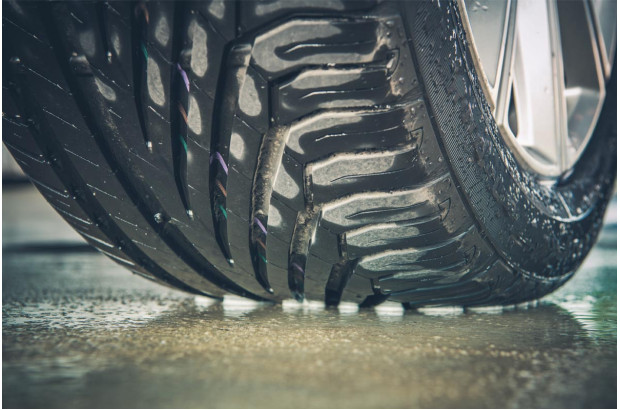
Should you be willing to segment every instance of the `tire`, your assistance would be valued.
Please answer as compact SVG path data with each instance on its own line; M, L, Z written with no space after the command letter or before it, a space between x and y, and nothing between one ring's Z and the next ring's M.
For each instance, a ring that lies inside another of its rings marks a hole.
M316 1L302 5L289 2L154 2L142 3L4 3L3 141L50 205L93 246L139 275L182 290L219 298L228 292L260 300L313 299L335 305L344 300L368 307L388 299L414 307L431 304L464 305L512 304L541 297L569 280L594 244L614 183L616 171L616 119L615 70L595 135L573 171L550 186L519 165L501 137L480 87L455 3Z

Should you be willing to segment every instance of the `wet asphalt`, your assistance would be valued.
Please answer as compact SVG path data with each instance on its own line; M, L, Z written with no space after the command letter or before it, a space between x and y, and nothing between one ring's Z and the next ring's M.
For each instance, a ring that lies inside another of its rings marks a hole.
M454 308L429 308L407 313L396 303L365 310L349 304L328 311L319 303L259 304L237 298L226 298L223 304L162 287L132 274L97 252L90 251L31 186L3 188L2 329L3 374L2 383L2 407L410 407L617 407L617 237L615 201L609 209L605 227L596 246L573 279L558 291L533 304L464 311Z

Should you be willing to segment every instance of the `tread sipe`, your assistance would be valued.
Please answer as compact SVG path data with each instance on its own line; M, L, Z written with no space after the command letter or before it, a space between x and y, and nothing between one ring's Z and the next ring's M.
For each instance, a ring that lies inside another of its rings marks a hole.
M334 305L345 299L368 307L388 299L415 307L427 304L481 305L514 303L542 296L568 279L582 258L562 267L561 275L536 275L514 263L496 226L490 236L476 206L471 184L485 184L492 179L466 180L452 141L444 140L455 120L437 112L433 88L443 80L426 71L433 66L419 56L422 44L432 48L433 40L423 33L422 12L431 5L417 5L417 13L400 2L318 0L301 5L290 1L249 2L215 0L210 2L29 2L4 4L3 142L51 205L93 246L139 275L186 291L216 297L232 293L260 300L315 299ZM606 181L590 205L598 208L590 223L596 233L610 182ZM593 240L584 246L584 257Z

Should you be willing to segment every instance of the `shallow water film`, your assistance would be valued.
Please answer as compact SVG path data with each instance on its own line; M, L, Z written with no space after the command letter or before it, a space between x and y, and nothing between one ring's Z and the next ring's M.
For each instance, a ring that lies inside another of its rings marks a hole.
M259 304L237 298L228 298L222 303L168 289L131 274L101 254L89 250L31 187L4 189L3 194L3 407L591 407L616 407L617 279L616 202L611 203L606 225L597 245L574 278L560 290L535 303L517 306L468 310L452 308L428 308L406 313L397 303L364 310L348 304L326 311L321 303L287 301L281 305Z

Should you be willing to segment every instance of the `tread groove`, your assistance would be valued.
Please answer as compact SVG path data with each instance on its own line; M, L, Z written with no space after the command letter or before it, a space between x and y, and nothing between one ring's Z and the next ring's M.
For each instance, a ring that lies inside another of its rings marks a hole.
M283 166L282 161L288 129L280 126L270 128L264 136L261 143L252 187L251 200L251 214L250 245L257 281L270 293L274 292L269 283L267 266L268 262L265 257L268 233L267 229L271 196L273 191L276 175ZM261 251L261 243L266 247Z
M148 11L142 2L134 2L130 4L132 12L130 17L132 52L133 86L133 96L140 126L145 144L150 152L152 152L153 144L149 136L146 124L146 116L143 98L144 92L144 85L146 78L145 74L147 65L145 60L149 58L146 49L146 30L145 23L148 23Z
M183 2L174 2L173 24L175 28L171 32L172 54L172 66L170 84L170 94L171 98L170 111L171 122L170 127L171 149L173 160L174 177L180 197L186 212L190 218L193 218L193 212L191 208L187 178L188 158L188 113L191 108L189 104L190 90L190 84L185 70L191 58L190 50L183 50L183 37L179 32L180 27L185 27Z
M211 153L210 159L211 163L210 181L209 186L212 205L212 214L217 243L231 266L234 262L228 236L227 186L229 167L227 161L222 154L222 151L228 158L228 150L224 147L230 147L234 115L237 103L237 95L241 89L243 78L249 64L251 48L248 44L238 44L232 43L227 47L220 71L221 75L216 94L212 128Z
M176 255L201 276L207 280L225 290L239 295L261 300L262 298L244 289L222 274L211 265L177 227L170 223L170 219L154 195L139 179L131 169L127 169L119 159L121 155L115 151L123 148L126 144L121 138L112 143L105 138L97 119L83 90L78 77L73 76L70 64L64 56L69 55L52 21L46 20L44 14L42 17L62 71L72 93L78 103L79 108L96 144L99 148L111 167L117 171L116 175L128 195L154 230L159 233L163 241ZM51 5L47 5L40 11L52 15ZM159 219L153 216L159 214ZM119 144L119 148L113 144Z
M118 244L122 244L123 252L139 263L143 268L160 280L173 286L191 293L214 297L191 287L167 272L139 250L115 223L108 213L92 195L87 195L87 183L80 177L80 173L74 168L65 151L54 136L54 132L45 119L41 108L37 106L36 101L22 85L17 85L21 81L19 72L20 66L7 70L9 76L15 76L17 81L11 91L20 105L20 109L30 120L30 129L36 143L43 152L52 152L56 161L50 161L49 165L65 184L76 192L75 200L89 217L98 224L99 229L109 238ZM69 194L61 194L68 199Z

